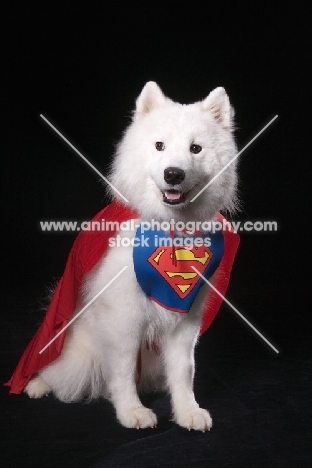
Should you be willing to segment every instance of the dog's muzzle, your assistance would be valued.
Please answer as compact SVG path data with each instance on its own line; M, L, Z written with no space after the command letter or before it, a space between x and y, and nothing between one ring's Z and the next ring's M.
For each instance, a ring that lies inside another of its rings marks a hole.
M164 170L164 179L167 184L173 186L181 184L185 178L185 171L177 167L169 167ZM185 202L185 194L181 190L172 188L172 189L165 190L162 192L163 196L163 202L167 204L174 205L180 204Z

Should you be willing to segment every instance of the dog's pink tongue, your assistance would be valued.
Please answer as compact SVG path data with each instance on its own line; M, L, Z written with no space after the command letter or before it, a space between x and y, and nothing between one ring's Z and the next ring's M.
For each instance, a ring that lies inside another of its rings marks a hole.
M181 192L177 191L165 191L165 195L167 199L172 200L176 200L180 198L181 196Z

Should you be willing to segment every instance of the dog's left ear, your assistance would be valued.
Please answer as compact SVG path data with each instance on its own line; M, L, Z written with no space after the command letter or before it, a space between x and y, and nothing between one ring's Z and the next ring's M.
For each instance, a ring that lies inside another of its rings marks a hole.
M150 81L145 84L145 85L139 96L136 101L136 108L134 112L134 118L137 119L147 114L155 108L163 106L169 99L164 95L162 91L159 87L156 82Z
M221 124L225 128L231 130L233 129L234 110L230 104L229 98L225 91L224 87L218 87L211 92L206 99L202 100L202 106L203 110L210 111L217 122Z

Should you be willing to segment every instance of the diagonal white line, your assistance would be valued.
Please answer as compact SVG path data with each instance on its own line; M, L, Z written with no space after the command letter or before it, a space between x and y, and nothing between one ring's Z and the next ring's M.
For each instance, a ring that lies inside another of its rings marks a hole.
M52 340L43 347L39 353L40 354L42 354L59 336L77 319L94 301L112 284L125 270L129 266L125 266L96 294L91 301L90 301L80 310L78 314L73 317L67 324L66 326L62 328Z
M225 302L238 314L240 318L244 320L264 341L277 353L279 353L279 352L262 334L244 317L227 299L213 286L211 282L210 282L193 266L192 265L193 270L214 290L224 301Z
M266 129L278 116L277 114L273 119L271 119L269 123L264 126L261 131L256 134L256 136L251 139L248 144L246 144L244 148L237 153L220 171L191 199L190 202L193 202L196 198L200 196L202 192L208 188L210 184L211 184L239 157L243 152L248 147L259 137L261 133L263 133Z
M129 202L116 187L113 186L110 181L93 166L84 155L81 154L73 145L73 144L68 141L56 127L51 124L48 119L41 114L40 113L40 117L58 134L75 152L93 169L106 183L112 187L112 189L116 191L127 203Z

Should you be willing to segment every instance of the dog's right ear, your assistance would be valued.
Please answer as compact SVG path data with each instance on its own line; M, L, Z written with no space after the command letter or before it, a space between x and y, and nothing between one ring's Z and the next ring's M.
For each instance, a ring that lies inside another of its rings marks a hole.
M163 106L169 100L163 93L159 87L156 82L150 81L145 84L145 85L141 93L136 101L136 107L134 113L134 118L135 120L147 114L152 110L159 107Z

